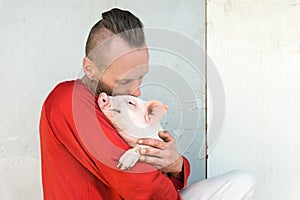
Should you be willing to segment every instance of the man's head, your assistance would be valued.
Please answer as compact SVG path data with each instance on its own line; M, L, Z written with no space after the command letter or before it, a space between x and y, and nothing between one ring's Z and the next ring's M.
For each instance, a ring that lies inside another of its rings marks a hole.
M147 73L148 69L149 54L146 45L143 29L143 25L140 20L128 11L124 11L119 9L112 9L112 10L102 13L102 19L94 25L89 34L86 44L86 56L83 60L83 67L85 75L84 83L96 92L96 96L101 92L105 92L110 95L121 94L127 94L135 96L139 96L140 94L139 87L141 83L143 76Z

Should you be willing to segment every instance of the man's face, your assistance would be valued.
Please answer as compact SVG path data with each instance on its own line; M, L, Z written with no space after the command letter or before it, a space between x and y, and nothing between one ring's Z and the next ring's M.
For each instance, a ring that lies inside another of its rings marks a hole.
M105 92L109 95L132 95L137 97L140 96L140 91L139 87L142 82L144 76L148 71L149 54L147 47L133 50L128 48L124 42L116 41L117 49L112 44L110 53L116 57L112 62L112 64L105 70L100 79L97 89L97 93L101 92Z

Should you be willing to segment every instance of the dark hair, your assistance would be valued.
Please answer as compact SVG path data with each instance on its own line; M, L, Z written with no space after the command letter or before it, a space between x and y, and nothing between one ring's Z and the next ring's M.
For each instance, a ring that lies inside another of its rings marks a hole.
M109 11L102 13L102 19L95 24L92 28L89 34L88 38L86 42L85 53L87 57L92 50L96 48L100 43L112 36L121 33L120 36L123 39L132 47L142 47L145 43L145 39L143 29L143 25L141 21L129 11L123 10L116 8L114 8Z

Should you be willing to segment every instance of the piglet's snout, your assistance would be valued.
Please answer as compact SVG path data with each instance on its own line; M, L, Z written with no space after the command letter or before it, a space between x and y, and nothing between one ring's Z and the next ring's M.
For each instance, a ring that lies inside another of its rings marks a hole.
M106 93L101 93L98 98L98 103L100 108L103 108L110 107L110 102L109 98Z

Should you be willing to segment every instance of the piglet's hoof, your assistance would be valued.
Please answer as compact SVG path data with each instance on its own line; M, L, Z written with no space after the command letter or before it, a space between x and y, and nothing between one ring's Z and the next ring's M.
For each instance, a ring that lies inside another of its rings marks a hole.
M117 167L122 170L128 170L134 166L138 161L140 156L139 149L133 148L128 150L123 154L119 160Z

